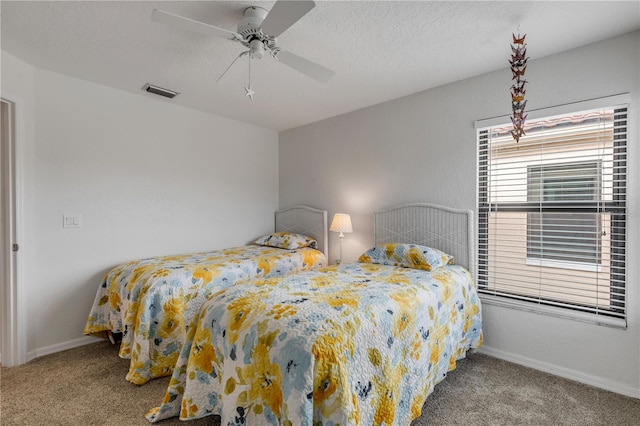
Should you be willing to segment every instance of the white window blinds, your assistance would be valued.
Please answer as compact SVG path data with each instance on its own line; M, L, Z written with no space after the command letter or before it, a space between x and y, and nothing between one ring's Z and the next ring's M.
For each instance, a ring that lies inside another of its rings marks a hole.
M510 135L511 126L506 124L480 128L478 132L478 202L479 221L478 284L480 292L511 300L587 313L598 323L597 316L626 319L625 289L626 269L626 255L627 105L617 105L534 119L526 122L525 135L517 144Z

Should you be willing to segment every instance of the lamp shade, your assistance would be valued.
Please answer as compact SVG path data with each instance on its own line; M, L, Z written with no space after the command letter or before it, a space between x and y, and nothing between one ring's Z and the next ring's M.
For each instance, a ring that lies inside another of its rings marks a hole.
M336 232L349 233L353 232L352 226L351 219L349 214L344 214L338 213L334 215L330 228L330 231Z

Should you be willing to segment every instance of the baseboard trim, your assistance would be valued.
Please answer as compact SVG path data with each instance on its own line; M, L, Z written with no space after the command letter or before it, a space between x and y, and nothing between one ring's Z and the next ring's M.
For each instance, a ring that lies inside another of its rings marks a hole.
M640 399L640 389L634 389L633 387L625 385L600 377L587 374L574 370L562 367L523 356L486 346L482 346L477 352L507 361L568 379L599 388L627 396Z
M39 357L74 348L97 342L103 339L90 336L85 336L80 338L79 338L65 342L35 349L27 353L27 362Z

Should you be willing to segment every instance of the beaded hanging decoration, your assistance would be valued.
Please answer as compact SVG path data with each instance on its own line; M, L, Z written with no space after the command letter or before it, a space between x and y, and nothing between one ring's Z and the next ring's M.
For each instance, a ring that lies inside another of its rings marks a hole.
M517 143L521 137L525 135L524 128L524 124L527 116L524 112L527 102L524 98L526 93L525 86L527 82L524 78L527 65L526 48L525 40L526 34L522 36L518 35L512 34L513 40L513 44L511 45L512 55L509 61L513 77L514 83L511 87L512 115L511 119L514 129L510 132Z

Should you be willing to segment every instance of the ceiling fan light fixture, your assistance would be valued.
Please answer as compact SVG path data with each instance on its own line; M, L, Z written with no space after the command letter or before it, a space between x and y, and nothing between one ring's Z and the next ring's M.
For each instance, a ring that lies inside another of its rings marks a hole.
M152 85L148 83L142 87L142 90L146 91L146 92L162 96L168 98L173 98L179 94L178 92L167 89L162 88L158 86Z
M260 59L264 57L265 50L263 42L257 39L253 39L249 44L250 50L250 55L252 59Z

